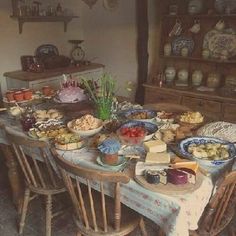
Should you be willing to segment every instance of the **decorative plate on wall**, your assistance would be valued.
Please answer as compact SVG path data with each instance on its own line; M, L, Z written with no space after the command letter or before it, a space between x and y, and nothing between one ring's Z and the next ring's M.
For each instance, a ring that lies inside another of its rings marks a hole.
M223 56L224 56L229 59L230 58L236 56L236 35L234 31L232 30L227 29L223 31L219 31L215 29L211 30L205 35L203 43L203 49L205 49L209 50L211 58L219 59Z
M119 1L117 0L103 0L103 4L105 9L110 10L115 10L118 6Z

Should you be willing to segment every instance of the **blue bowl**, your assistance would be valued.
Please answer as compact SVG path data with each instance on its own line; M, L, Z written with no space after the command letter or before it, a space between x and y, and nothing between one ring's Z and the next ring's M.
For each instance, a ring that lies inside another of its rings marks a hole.
M134 120L132 121L128 121L124 123L120 126L120 128L125 127L129 127L127 128L134 127L138 127L136 126L143 127L144 127L147 132L146 137L145 135L144 141L150 140L154 135L157 130L158 130L158 126L156 124L148 122L142 121L138 121Z
M122 115L124 116L124 118L131 120L143 121L147 121L150 122L157 116L157 112L152 110L142 109L132 109L134 110L130 110L124 111ZM130 118L131 115L134 115L139 114L144 112L146 112L148 117L147 119L140 119L132 118L132 117Z
M214 167L227 164L235 158L236 154L236 150L234 144L217 138L209 137L198 136L196 137L192 137L181 141L179 145L179 149L182 155L187 158L197 161L200 165L212 167ZM209 160L198 158L194 156L190 153L188 152L188 148L190 144L195 144L199 145L202 144L206 144L208 143L218 143L226 145L229 152L229 157L228 159L220 160Z

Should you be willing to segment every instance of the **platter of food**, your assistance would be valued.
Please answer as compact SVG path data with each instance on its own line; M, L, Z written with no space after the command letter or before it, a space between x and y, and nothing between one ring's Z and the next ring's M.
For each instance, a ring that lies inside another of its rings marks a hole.
M196 161L200 164L212 167L215 166L223 165L228 163L235 158L236 154L236 150L234 144L223 140L211 137L204 137L199 136L195 137L191 137L181 141L179 145L179 149L181 154L185 157Z
M79 135L82 137L89 137L94 135L98 133L102 130L103 126L103 121L91 115L88 114L81 117L82 118L75 119L69 122L68 122L67 126L70 131Z
M61 150L66 150L64 151L71 150L75 150L83 148L84 144L84 141L80 136L73 133L62 133L55 137L54 142L55 148Z
M157 112L156 121L162 123L173 123L175 118L175 114L171 112L159 111L161 112Z
M63 122L56 120L51 120L53 119L43 122L38 122L33 125L33 128L32 128L28 131L28 135L33 138L36 139L43 140L47 140L56 138L59 135L63 134L68 133L68 129L66 127L63 123Z
M36 110L33 115L34 115L37 122L40 121L45 121L51 119L59 120L63 118L63 114L59 111L56 109L50 109L48 110Z
M157 115L155 111L151 110L143 109L136 109L132 110L128 110L123 112L124 119L125 118L129 120L134 120L143 121L152 122L156 116Z

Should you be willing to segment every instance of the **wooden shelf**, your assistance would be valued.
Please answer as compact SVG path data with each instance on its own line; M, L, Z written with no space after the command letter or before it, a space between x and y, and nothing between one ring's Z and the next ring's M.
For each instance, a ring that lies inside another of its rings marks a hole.
M67 30L67 26L70 21L75 18L78 18L78 16L14 16L14 15L10 17L18 21L19 29L19 33L21 34L23 30L23 24L27 22L63 22L64 24L64 32L68 31Z
M173 56L175 55L168 56L160 55L161 58L164 59L185 60L195 61L208 63L223 64L236 64L236 60L225 60L209 59L205 59L198 57L193 57L187 56L189 57L177 56Z
M198 18L214 18L212 19L217 18L236 18L236 14L192 14L194 15L188 14L183 14L171 15L165 14L167 15L163 15L163 18L195 18L193 19Z

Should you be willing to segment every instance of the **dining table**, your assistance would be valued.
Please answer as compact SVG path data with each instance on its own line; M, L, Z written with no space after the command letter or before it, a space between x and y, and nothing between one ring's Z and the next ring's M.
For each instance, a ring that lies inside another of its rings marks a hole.
M202 175L202 180L200 185L196 188L187 192L167 193L152 191L146 188L135 181L134 175L135 161L126 162L129 164L116 169L107 169L106 166L99 165L98 161L99 153L97 149L86 146L80 149L67 151L56 150L60 156L74 164L83 166L83 167L96 169L102 171L122 171L131 177L129 183L121 185L121 202L135 211L149 219L161 227L167 236L189 236L189 230L196 230L198 227L198 222L210 198L214 192L216 182L212 180L212 175ZM13 195L13 201L19 207L23 189L22 186L20 174L15 157L12 155L11 148L6 138L3 126L12 132L23 137L28 137L27 133L23 132L21 124L19 120L10 118L8 112L2 112L0 115L0 123L2 127L0 130L0 140L1 148L6 157L6 161L9 171L9 177ZM67 121L76 117L91 112L92 108L86 104L81 106L75 104L70 106L70 110L68 107L61 104L47 103L42 106L51 107L63 110L66 115L66 119ZM104 188L107 195L111 195L112 186L108 182ZM57 173L58 171L52 154L50 157L50 162ZM99 191L99 183L95 181L92 182L92 187ZM34 151L30 146L27 153L32 154ZM236 169L236 163L234 163L232 167ZM83 178L79 181L83 182ZM40 155L37 156L40 160Z

